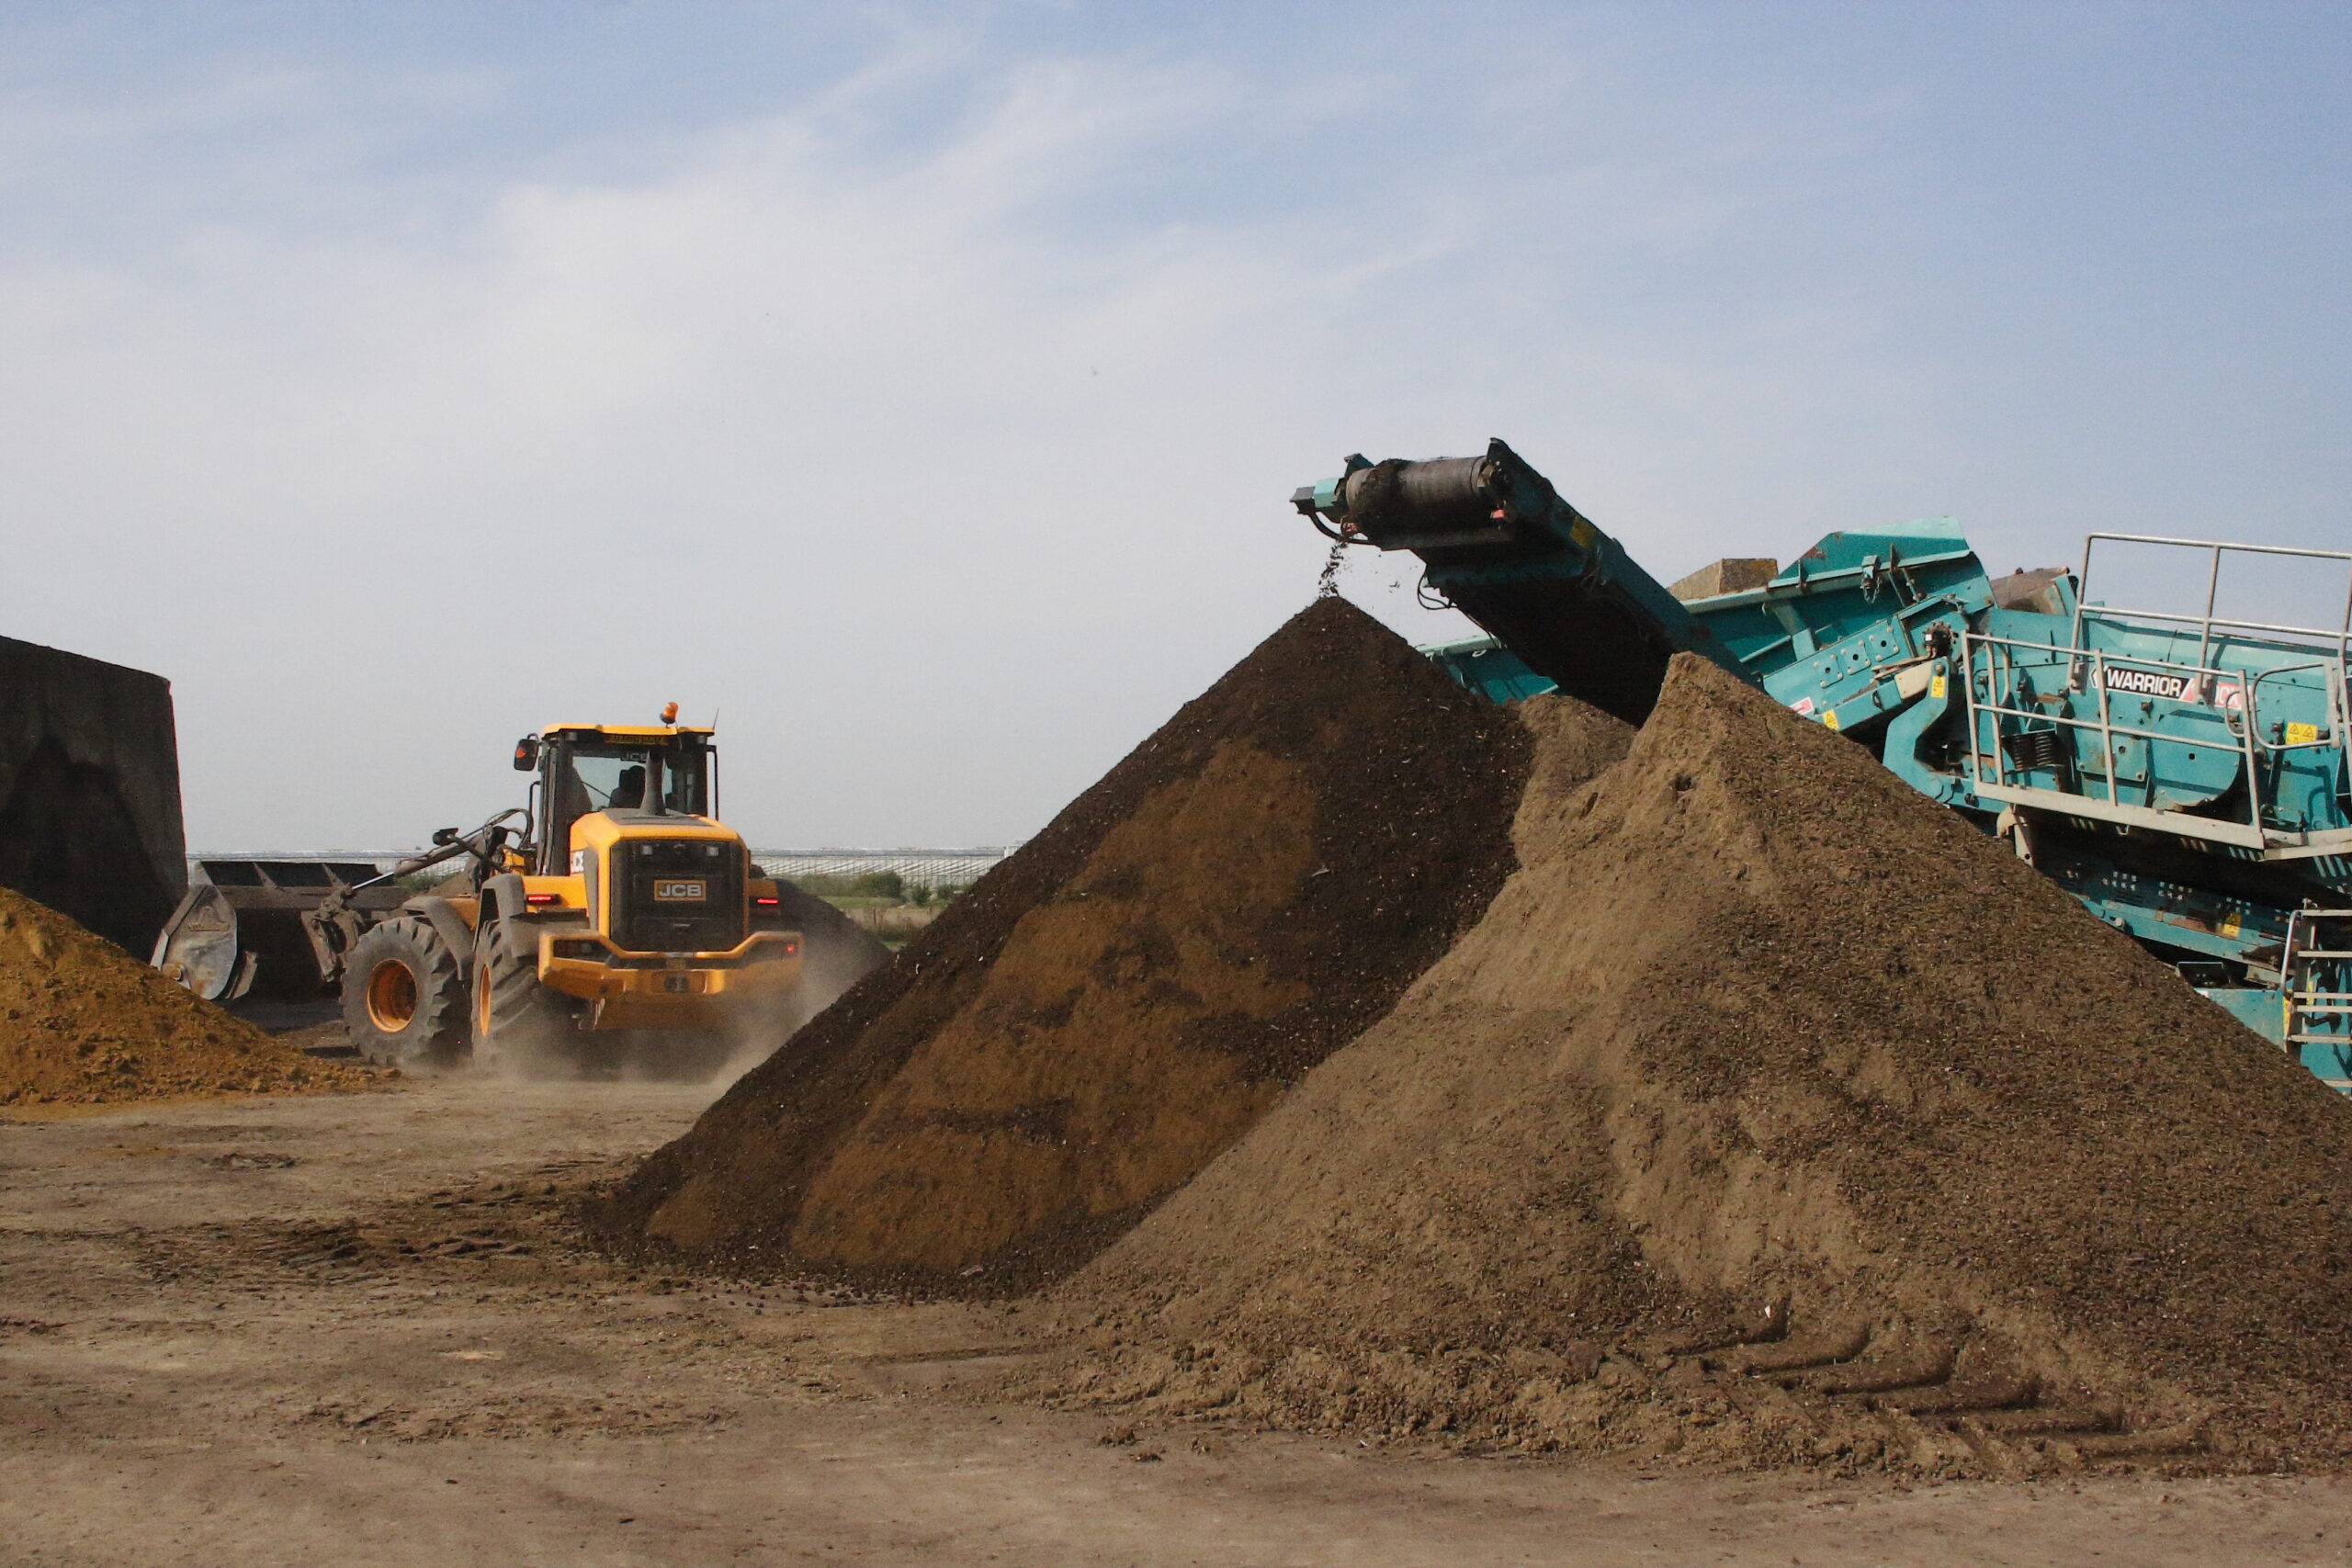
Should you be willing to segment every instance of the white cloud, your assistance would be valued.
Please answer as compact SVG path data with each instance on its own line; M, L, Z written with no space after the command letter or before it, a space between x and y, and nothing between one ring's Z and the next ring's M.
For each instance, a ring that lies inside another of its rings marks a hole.
M1308 596L1322 550L1283 500L1350 451L1428 457L1505 435L1664 577L1725 552L1791 554L1819 532L2050 489L2085 494L2103 468L2008 468L1991 414L1956 401L2023 364L2018 342L1944 344L1921 326L2011 309L1926 265L1906 227L1940 192L1891 194L1881 147L1929 111L1875 82L1865 94L1674 74L1672 50L1536 35L1511 59L1468 45L1419 58L1398 39L1316 67L1170 51L1008 54L963 25L909 28L812 91L648 131L621 123L541 157L399 156L390 123L451 125L450 144L478 153L514 82L488 66L334 70L260 55L130 104L52 91L0 101L0 176L23 199L0 231L0 629L160 671L177 684L191 835L208 847L395 846L507 802L506 742L550 718L721 710L730 815L764 841L996 840L1026 833ZM2051 446L2134 404L1999 407ZM1409 561L1355 567L1351 592L1409 626ZM2155 468L2117 507L2164 491Z
M510 734L563 713L629 716L671 695L726 713L734 811L767 839L998 838L1021 833L1305 592L1310 573L1271 590L1245 580L1299 542L1253 528L1281 500L1235 493L1246 446L1283 422L1258 358L1300 353L1283 308L1315 293L1311 277L1228 234L1143 233L1101 251L1057 241L1051 210L1202 102L1182 79L1060 66L1023 73L993 111L921 158L871 159L828 133L821 112L731 128L688 149L665 176L631 185L538 183L501 191L472 228L411 246L292 233L265 222L191 226L139 265L16 266L0 299L8 509L26 543L6 604L15 629L164 671L178 684L192 834L203 842L394 843L498 802L494 766Z

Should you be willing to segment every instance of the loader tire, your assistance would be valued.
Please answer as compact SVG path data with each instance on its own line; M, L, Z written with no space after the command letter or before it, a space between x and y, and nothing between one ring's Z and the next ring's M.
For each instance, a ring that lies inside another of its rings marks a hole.
M500 918L478 931L474 956L471 1003L471 1035L476 1056L511 1072L540 1077L557 1066L576 1032L572 1002L541 984L537 974L537 931Z
M364 933L349 953L342 989L343 1013L351 1042L368 1060L412 1070L438 1070L462 1062L468 1053L467 991L458 955L431 921L405 913L382 921Z

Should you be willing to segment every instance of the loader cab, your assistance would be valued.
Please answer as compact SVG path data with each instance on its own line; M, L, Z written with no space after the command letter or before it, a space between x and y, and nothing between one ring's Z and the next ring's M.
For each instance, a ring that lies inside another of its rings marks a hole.
M582 818L600 811L619 818L710 818L716 791L716 751L709 729L680 727L550 726L542 735L517 744L517 768L536 765L533 872L546 876L568 871L573 825Z

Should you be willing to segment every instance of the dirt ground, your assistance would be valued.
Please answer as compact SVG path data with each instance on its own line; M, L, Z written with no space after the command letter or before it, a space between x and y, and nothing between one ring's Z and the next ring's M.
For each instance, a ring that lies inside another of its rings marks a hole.
M1813 1565L2352 1562L2352 1482L2334 1479L2180 1481L2125 1474L2049 1486L1895 1487L1562 1461L1467 1458L1180 1426L1113 1433L1102 1420L980 1404L949 1392L959 1378L1004 1366L1012 1323L981 1308L853 1301L628 1273L571 1247L562 1213L571 1195L684 1129L717 1090L629 1084L518 1085L457 1078L379 1093L157 1105L0 1123L0 1564L609 1564L801 1562L1263 1565L1757 1563Z

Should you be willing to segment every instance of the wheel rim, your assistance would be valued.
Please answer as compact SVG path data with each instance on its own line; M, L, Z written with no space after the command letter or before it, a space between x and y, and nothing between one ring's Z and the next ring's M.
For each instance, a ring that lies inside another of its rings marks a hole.
M488 961L485 956L477 958L473 989L474 1017L476 1037L486 1039L491 1032L492 1010Z
M400 1033L414 1020L418 1010L418 989L415 977L408 966L395 959L379 963L370 974L365 991L367 1011L371 1024L383 1033Z

